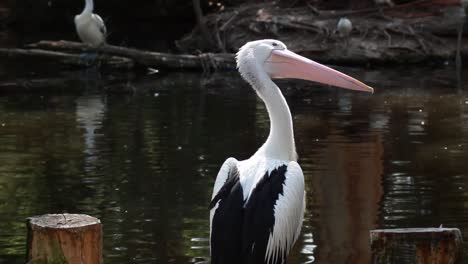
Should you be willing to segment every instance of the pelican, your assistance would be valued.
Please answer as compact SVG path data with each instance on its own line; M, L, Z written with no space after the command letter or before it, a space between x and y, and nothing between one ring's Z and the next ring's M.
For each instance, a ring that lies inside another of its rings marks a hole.
M359 91L373 92L372 88L355 79L337 71L289 51L284 43L276 40L267 39L249 42L241 47L236 57L238 69L241 75L253 88L266 105L270 120L270 131L266 142L248 159L239 161L231 157L222 164L215 181L210 207L210 247L212 264L277 264L284 263L300 233L305 207L305 196L303 172L297 161L293 132L292 117L287 103L279 88L271 79L278 78L293 78L313 81Z
M86 0L85 7L81 14L75 16L74 20L77 33L82 42L89 44L93 46L99 46L105 43L106 36L107 32L106 27L102 18L98 15L93 13L94 4L92 0Z

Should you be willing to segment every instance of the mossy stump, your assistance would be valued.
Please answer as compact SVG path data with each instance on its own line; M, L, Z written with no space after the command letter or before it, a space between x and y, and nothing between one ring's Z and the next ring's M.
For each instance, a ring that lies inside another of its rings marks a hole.
M49 214L45 215L31 217L27 219L27 227L28 231L27 238L27 264L102 264L102 225L99 219L87 215L77 214Z
M391 229L371 230L370 235L372 258L372 264L392 264L396 263L401 264L455 264L460 263L461 254L462 238L460 230L456 228L409 228L407 229Z

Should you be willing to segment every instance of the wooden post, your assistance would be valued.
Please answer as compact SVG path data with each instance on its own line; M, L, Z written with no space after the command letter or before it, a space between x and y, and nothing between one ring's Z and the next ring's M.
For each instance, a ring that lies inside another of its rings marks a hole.
M456 228L409 228L407 229L391 229L371 230L370 234L372 257L372 264L392 264L396 263L401 264L454 264L459 263L461 257L460 250L461 252L462 236L460 230Z
M27 227L28 231L27 238L27 264L102 264L102 225L99 219L87 215L77 214L49 214L45 215L32 217L27 219Z

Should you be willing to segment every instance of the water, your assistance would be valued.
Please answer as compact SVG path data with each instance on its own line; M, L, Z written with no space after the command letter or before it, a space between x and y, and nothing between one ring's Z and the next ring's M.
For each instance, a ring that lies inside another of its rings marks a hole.
M215 175L226 157L248 158L262 143L268 132L268 117L262 103L236 73L205 76L195 73L182 73L153 75L100 73L93 70L83 71L35 72L25 73L13 65L1 65L0 77L3 81L0 96L0 263L24 263L26 229L24 223L26 217L46 213L84 213L99 217L104 224L104 258L106 263L207 263L209 259L208 238L209 234L208 207ZM441 69L397 70L344 70L376 87L375 95L350 92L299 81L279 81L293 112L297 149L306 180L307 196L307 210L301 237L288 263L369 263L369 230L376 228L415 227L460 227L467 241L468 234L468 92L457 79L451 67ZM17 87L14 80L22 80L23 88ZM44 81L44 77L52 78L52 82Z

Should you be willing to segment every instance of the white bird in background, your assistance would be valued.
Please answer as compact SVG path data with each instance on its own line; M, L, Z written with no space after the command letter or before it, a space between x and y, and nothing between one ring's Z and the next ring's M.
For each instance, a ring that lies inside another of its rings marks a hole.
M376 4L376 5L381 6L379 7L386 6L393 7L395 5L392 0L374 0Z
M93 5L93 0L86 0L85 7L81 14L75 16L74 20L76 28L77 33L82 42L95 46L99 46L105 43L107 31L104 22L100 16L93 13L94 3Z
M372 88L355 79L337 71L289 51L281 41L267 39L249 42L242 47L237 54L237 66L241 75L253 88L266 105L270 120L270 132L266 141L253 156L246 160L239 161L231 157L224 162L217 176L210 205L210 243L212 264L258 264L263 263L274 264L285 263L287 256L300 234L305 206L305 194L303 173L298 163L295 148L292 117L287 102L278 87L271 78L293 78L313 81L359 91L373 92Z
M352 23L348 18L344 17L343 17L341 18L340 18L337 24L337 31L340 36L344 37L349 36L352 30Z

